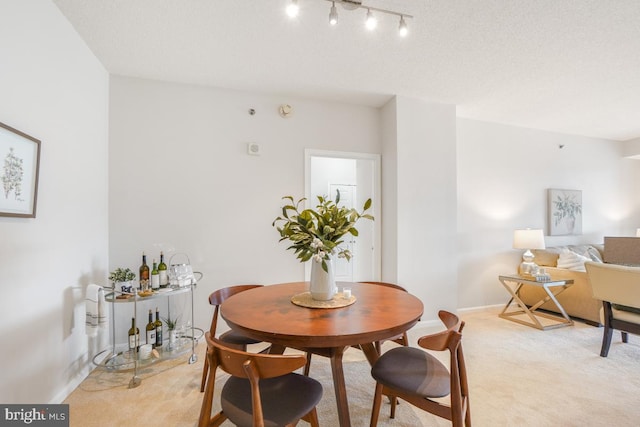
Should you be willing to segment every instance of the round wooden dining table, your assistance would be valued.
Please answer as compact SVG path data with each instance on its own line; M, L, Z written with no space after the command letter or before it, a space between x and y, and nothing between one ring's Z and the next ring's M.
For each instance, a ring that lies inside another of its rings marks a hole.
M350 421L342 360L344 351L351 346L361 347L371 365L378 356L374 343L400 335L416 324L423 314L423 304L417 297L398 289L372 284L344 282L337 283L339 289L346 286L350 287L356 300L353 304L338 308L308 308L291 303L292 296L308 291L309 282L294 282L263 286L234 295L221 304L220 314L232 329L257 340L272 343L271 352L280 353L289 347L330 358L340 426L351 426Z

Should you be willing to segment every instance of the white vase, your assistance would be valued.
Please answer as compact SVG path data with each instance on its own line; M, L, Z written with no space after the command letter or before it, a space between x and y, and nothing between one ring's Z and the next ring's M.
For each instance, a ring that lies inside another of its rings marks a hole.
M169 329L169 344L168 349L171 350L175 349L177 340L177 330L175 329Z
M135 288L135 286L134 281L126 281L124 282L116 282L115 285L115 290L118 291L131 293Z
M310 284L309 290L313 299L324 301L331 300L335 294L337 290L335 282L333 264L333 259L326 260L326 262L328 271L325 271L322 266L322 261L318 262L312 259L311 261L312 265L311 269Z

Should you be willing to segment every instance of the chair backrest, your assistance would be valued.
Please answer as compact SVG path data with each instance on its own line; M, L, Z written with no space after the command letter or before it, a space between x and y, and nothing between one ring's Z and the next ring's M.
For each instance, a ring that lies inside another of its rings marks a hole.
M640 308L640 267L634 267L611 264L591 262L586 262L585 265L592 290L593 297L600 300L631 307Z
M394 288L402 291L407 292L407 290L401 286L393 283L376 281L362 281L358 283L372 284L377 285Z
M208 299L210 304L215 307L209 332L215 337L216 333L219 310L219 306L227 299L235 294L259 287L264 285L250 284L244 285L236 285L219 289L210 294Z
M458 318L455 314L442 310L437 313L447 329L441 332L422 337L418 340L418 344L422 347L430 350L439 351L449 350L450 356L450 393L452 413L452 418L457 419L464 419L465 405L468 405L468 398L469 394L466 367L461 343L462 337L462 333L465 323Z
M251 353L226 347L224 343L214 338L208 332L204 335L207 342L207 356L210 369L209 377L211 382L215 377L215 373L218 367L233 376L248 379L251 385L251 396L253 412L253 425L264 425L262 403L259 387L259 380L281 376L292 372L306 364L306 356L301 354L297 355L287 355ZM213 389L209 394L213 395Z
M426 349L437 351L451 350L455 353L457 349L462 336L461 332L464 327L464 322L460 321L459 317L452 313L442 310L437 313L447 329L441 332L425 336L418 339L418 345Z
M208 347L216 361L216 366L233 376L243 378L254 379L278 377L292 372L306 364L306 356L303 354L292 354L288 355L257 353L252 353L234 349L226 346L225 343L217 339L206 333L205 336Z

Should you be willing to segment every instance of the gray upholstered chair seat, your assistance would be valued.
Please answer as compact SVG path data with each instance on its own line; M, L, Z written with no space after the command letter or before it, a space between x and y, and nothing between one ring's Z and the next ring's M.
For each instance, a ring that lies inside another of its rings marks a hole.
M265 427L272 427L283 426L306 415L317 405L322 396L322 386L317 380L294 373L283 376L260 380L259 384ZM230 377L223 387L221 395L221 405L223 411L230 421L240 427L249 427L253 426L251 394L250 380L236 377Z
M378 382L394 389L422 396L435 398L450 395L450 374L445 366L433 356L420 349L411 347L398 347L385 352L376 362L371 372L374 379Z
M253 344L261 342L259 340L255 340L232 330L230 330L220 335L219 338L222 341L229 344L234 344L244 346L249 344Z

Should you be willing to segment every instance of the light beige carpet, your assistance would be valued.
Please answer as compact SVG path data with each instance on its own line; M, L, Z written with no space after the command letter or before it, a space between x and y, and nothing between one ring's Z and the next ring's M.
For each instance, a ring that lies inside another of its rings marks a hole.
M552 427L637 426L640 418L640 337L630 335L628 344L621 344L619 333L615 333L608 359L599 357L602 330L577 322L575 326L545 331L541 331L497 317L498 310L462 314L466 326L463 332L463 344L468 367L472 419L474 427L519 426ZM199 362L191 366L186 363L187 357L160 363L140 373L142 385L134 389L126 388L132 374L95 370L64 402L70 404L71 426L196 426L202 395L199 391L204 345L199 344ZM350 349L345 356L345 369L353 427L368 426L373 385L367 364L359 351ZM325 389L319 411L321 426L335 427L335 401L327 360L320 357L313 357L311 375L321 381ZM412 409L406 402L398 407L398 417L395 421L388 418L389 405L384 403L378 425L404 427L427 426L450 426L449 422ZM420 336L441 328L412 329L409 334L412 344ZM218 376L217 384L222 384L223 378Z
M127 386L132 377L132 371L115 372L96 369L64 402L70 404L70 425L79 427L104 426L145 426L154 424L160 426L196 426L203 394L199 392L205 346L201 342L198 346L198 363L191 365L187 364L188 355L174 360L160 362L138 371L138 375L141 379L141 385L130 390ZM344 365L352 426L369 425L375 383L370 375L370 366L360 351L353 349L348 349L344 359ZM320 424L324 426L337 426L336 405L330 366L326 358L314 356L309 375L323 384L323 397L317 408ZM401 405L397 410L395 421L385 417L378 426L415 427L421 423L408 405ZM228 375L220 371L217 376L214 400L214 413L219 411L219 393ZM226 421L222 426L232 426L232 422ZM302 420L299 425L309 425ZM382 407L388 411L389 405Z

